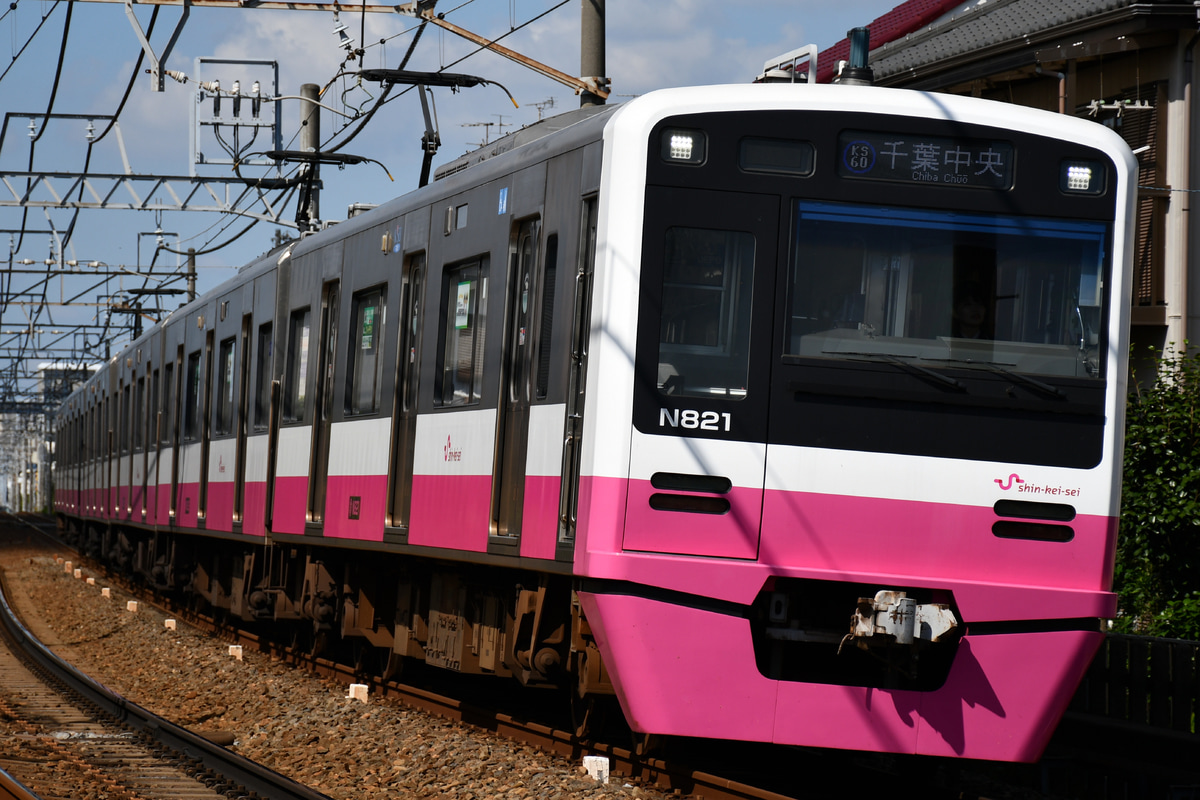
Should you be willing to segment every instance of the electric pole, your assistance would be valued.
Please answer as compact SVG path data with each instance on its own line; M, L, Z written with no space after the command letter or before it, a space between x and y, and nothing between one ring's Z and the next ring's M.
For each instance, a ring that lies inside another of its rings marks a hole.
M581 0L581 78L585 80L593 79L598 87L607 88L605 57L605 0ZM604 98L586 90L580 93L580 103L581 107L605 104Z

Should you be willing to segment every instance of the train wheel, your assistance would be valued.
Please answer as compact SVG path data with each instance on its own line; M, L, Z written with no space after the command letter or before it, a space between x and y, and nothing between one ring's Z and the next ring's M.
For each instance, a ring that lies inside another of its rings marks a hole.
M330 638L328 631L321 630L314 633L311 640L311 647L309 650L308 655L313 658L318 658L329 650Z
M288 649L297 654L306 651L306 646L307 635L303 627L298 625L293 625L291 628L291 640Z
M393 680L399 680L402 676L405 670L406 662L406 658L392 650L388 650L388 654L381 677L384 681Z
M654 734L645 734L636 732L632 732L632 750L635 755L643 758L662 753L665 744L664 737Z
M570 708L572 729L576 738L583 739L588 737L602 727L600 718L603 713L599 710L600 704L595 695L580 696L573 688L570 692Z

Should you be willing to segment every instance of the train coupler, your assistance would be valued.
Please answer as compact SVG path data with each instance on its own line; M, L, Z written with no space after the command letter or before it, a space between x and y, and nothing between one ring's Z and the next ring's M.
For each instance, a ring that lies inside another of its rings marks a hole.
M959 625L953 612L946 603L918 603L903 591L881 590L872 598L859 598L857 606L852 616L850 632L844 641L851 640L861 649L868 649L873 645L912 645L922 642L939 642Z

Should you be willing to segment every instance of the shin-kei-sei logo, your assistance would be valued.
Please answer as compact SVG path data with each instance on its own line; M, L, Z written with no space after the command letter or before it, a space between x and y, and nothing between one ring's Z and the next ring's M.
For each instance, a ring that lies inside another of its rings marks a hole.
M351 520L360 520L362 503L361 496L349 496L349 503L348 518Z
M444 460L447 462L460 462L462 459L462 451L461 447L455 449L452 444L451 438L448 434L445 447L444 448Z
M1010 490L1015 485L1023 484L1026 482L1018 475L1014 473L1009 475L1006 479L994 479L994 482L999 486L1001 490L1006 491Z

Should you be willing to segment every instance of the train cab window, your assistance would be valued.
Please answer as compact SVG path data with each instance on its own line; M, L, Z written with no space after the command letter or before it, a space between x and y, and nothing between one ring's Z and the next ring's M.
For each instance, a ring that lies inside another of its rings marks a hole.
M186 384L184 399L185 403L184 414L184 426L183 437L185 441L194 441L199 437L200 427L201 365L201 351L196 351L188 355L186 370L184 377Z
M1100 377L1103 349L1100 309L1105 302L1102 278L1110 251L1108 225L1095 222L802 202L796 205L786 353L796 356L910 364L1076 377Z
M439 393L435 401L442 406L455 406L479 403L482 392L487 294L486 269L483 262L477 261L447 269L444 275L441 312L443 322L439 334Z
M309 353L311 326L311 309L305 308L292 313L289 324L289 333L287 363L287 387L285 396L283 417L289 421L295 421L303 418L307 392Z
M353 299L351 335L349 339L346 403L345 411L349 415L369 414L378 410L382 373L382 337L384 321L384 292L382 288L376 288L355 294Z
M234 395L235 373L234 369L235 353L235 339L231 337L220 343L218 356L219 382L216 413L215 436L227 435L233 432L234 418Z
M253 427L255 431L267 430L269 423L271 385L273 373L273 324L268 322L258 328L257 357L254 400L255 408Z
M755 239L752 233L675 227L667 230L662 293L662 312L659 343L658 388L662 394L684 396L736 399L745 397L748 374Z

